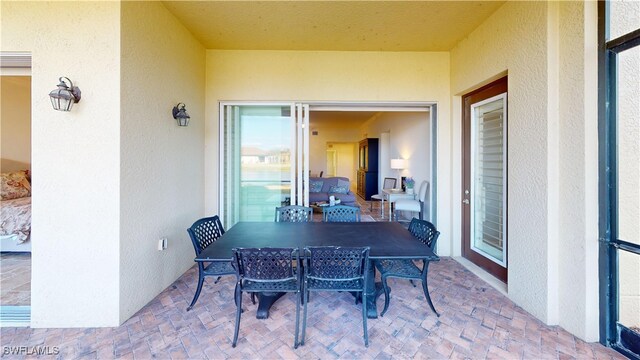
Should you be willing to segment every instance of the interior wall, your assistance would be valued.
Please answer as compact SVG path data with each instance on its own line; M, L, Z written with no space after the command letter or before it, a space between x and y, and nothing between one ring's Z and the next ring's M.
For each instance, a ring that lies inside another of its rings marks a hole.
M379 138L382 133L389 133L389 158L402 158L406 160L407 168L399 171L390 169L390 163L382 169L382 178L387 177L397 178L402 176L413 177L416 181L416 192L423 180L431 181L431 132L430 117L428 112L382 112L372 118L362 125L360 130L364 136ZM398 182L397 187L402 186ZM379 187L383 187L380 182Z
M354 156L358 153L356 149L358 144L354 142L350 143L329 143L326 150L334 150L336 153L336 176L341 177L345 177L350 179L350 187L354 189L356 188L357 158Z
M207 213L217 213L219 200L219 101L298 101L387 102L422 102L435 101L439 104L438 143L438 227L442 234L439 241L444 245L440 255L449 255L451 234L451 193L450 122L450 85L449 52L349 52L327 51L261 51L207 50L206 112L207 120L205 131L205 206Z
M508 296L519 305L548 324L559 324L574 334L588 341L597 341L597 228L597 147L595 83L596 68L593 63L596 45L594 3L586 2L565 3L547 2L508 2L451 51L451 72L454 137L453 156L461 160L461 108L460 95L508 73L508 117L509 121L508 146L508 264L509 268ZM454 164L454 238L459 240L461 194L459 181L461 173L460 165ZM561 219L560 214L574 212L579 221ZM454 250L459 252L460 244L454 244Z
M8 172L20 170L31 169L31 76L0 76L0 92L1 96L0 113L0 145L0 151L1 157L0 172Z
M324 123L320 121L314 124L311 129L319 132L316 136L310 134L309 150L310 154L309 160L311 173L320 173L321 170L327 175L327 160L326 156L327 144L332 142L343 143L355 142L359 141L359 131L357 126L342 126L333 122ZM313 111L310 117L313 120ZM355 181L355 177L352 179Z
M33 183L34 200L32 204L32 267L31 326L37 328L119 326L119 290L120 130L120 2L39 2L1 1L0 6L0 50L32 53L32 169L39 179ZM82 100L69 112L53 111L47 94L57 86L59 76L68 76L82 91ZM64 8L63 27L59 14Z
M121 173L120 252L120 321L126 320L168 286L193 265L193 248L186 230L196 220L204 216L204 135L205 49L175 17L160 2L123 2L121 12L122 53L121 74L121 126L120 169ZM179 127L170 110L179 102L183 102L191 119L188 127ZM158 240L164 237L168 238L168 249L157 251Z

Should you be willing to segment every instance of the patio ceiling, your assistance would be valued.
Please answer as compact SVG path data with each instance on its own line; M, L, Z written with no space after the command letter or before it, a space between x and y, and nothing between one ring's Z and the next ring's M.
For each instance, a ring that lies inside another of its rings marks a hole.
M206 48L232 50L313 50L336 51L448 51L484 21L505 2L503 1L164 1L166 8L173 13Z

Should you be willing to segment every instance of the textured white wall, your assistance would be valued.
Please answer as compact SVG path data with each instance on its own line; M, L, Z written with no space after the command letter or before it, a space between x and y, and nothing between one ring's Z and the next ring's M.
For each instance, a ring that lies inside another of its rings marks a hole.
M559 2L559 83L559 175L560 182L558 204L560 209L558 252L561 256L558 260L559 274L558 279L559 323L562 327L586 340L598 341L599 290L598 265L598 170L597 67L597 2Z
M509 157L508 188L509 204L508 235L509 297L522 307L547 323L560 324L579 337L591 341L597 340L597 171L596 70L595 63L596 29L595 2L508 2L451 51L452 94L460 95L508 72L509 92ZM453 98L454 149L460 147L460 97ZM460 172L459 166L454 169L454 180ZM454 158L459 156L459 150L454 150ZM453 227L460 224L459 217Z
M439 106L438 141L438 226L441 233L439 249L442 255L449 255L451 247L451 185L450 87L449 52L344 52L322 51L229 51L207 50L206 114L207 120L205 139L205 206L208 213L218 212L219 172L219 102L236 100L271 101L275 100L380 102L399 101L437 101Z
M31 159L31 76L0 76L0 89L1 99L0 112L1 160L0 171L5 172L20 170L30 169Z
M1 32L0 51L30 51L32 55L32 169L39 179L33 184L32 223L32 284L31 309L32 327L67 327L112 326L119 324L119 236L120 176L119 155L120 119L120 28L120 2L12 2L2 1L1 6ZM68 113L53 111L47 94L57 86L59 76L68 76L82 91L82 100Z
M548 132L547 97L548 74L547 67L547 4L543 2L509 2L504 5L464 40L451 51L451 66L452 94L460 95L508 70L508 119L509 123L508 144L508 236L509 296L525 309L540 318L548 321L549 302L549 291L547 283L549 276L549 232L547 224L548 201L547 136ZM460 148L460 106L454 105L454 148ZM460 214L459 201L454 201L455 207L454 214ZM455 169L454 179L460 178L459 164ZM460 184L454 184L454 192L460 193ZM459 105L459 97L454 99Z
M126 320L193 265L193 249L186 230L195 220L204 216L204 137L205 49L173 15L160 2L122 2L122 31L121 93L122 122L120 155L121 159L120 266L120 321ZM170 112L178 102L184 102L191 119L189 127L179 127ZM156 249L160 237L168 237L168 249L161 252Z

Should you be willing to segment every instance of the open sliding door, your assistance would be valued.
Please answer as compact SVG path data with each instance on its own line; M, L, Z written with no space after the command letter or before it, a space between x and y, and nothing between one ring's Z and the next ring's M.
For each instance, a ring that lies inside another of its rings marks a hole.
M308 174L309 161L308 156L308 106L300 104L221 104L220 149L220 213L224 226L228 228L241 221L273 221L276 207L288 205L308 205Z

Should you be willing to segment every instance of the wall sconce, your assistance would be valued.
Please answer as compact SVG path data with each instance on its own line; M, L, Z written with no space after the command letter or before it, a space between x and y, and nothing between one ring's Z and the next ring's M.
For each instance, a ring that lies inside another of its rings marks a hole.
M66 77L60 77L59 80L60 82L57 86L58 88L50 92L49 94L51 101L54 110L63 111L67 112L70 111L74 103L78 103L81 98L81 92L79 88L74 86L70 79Z
M177 120L179 126L188 126L190 118L190 117L186 111L184 103L179 103L173 108L172 112L173 114L173 118Z

